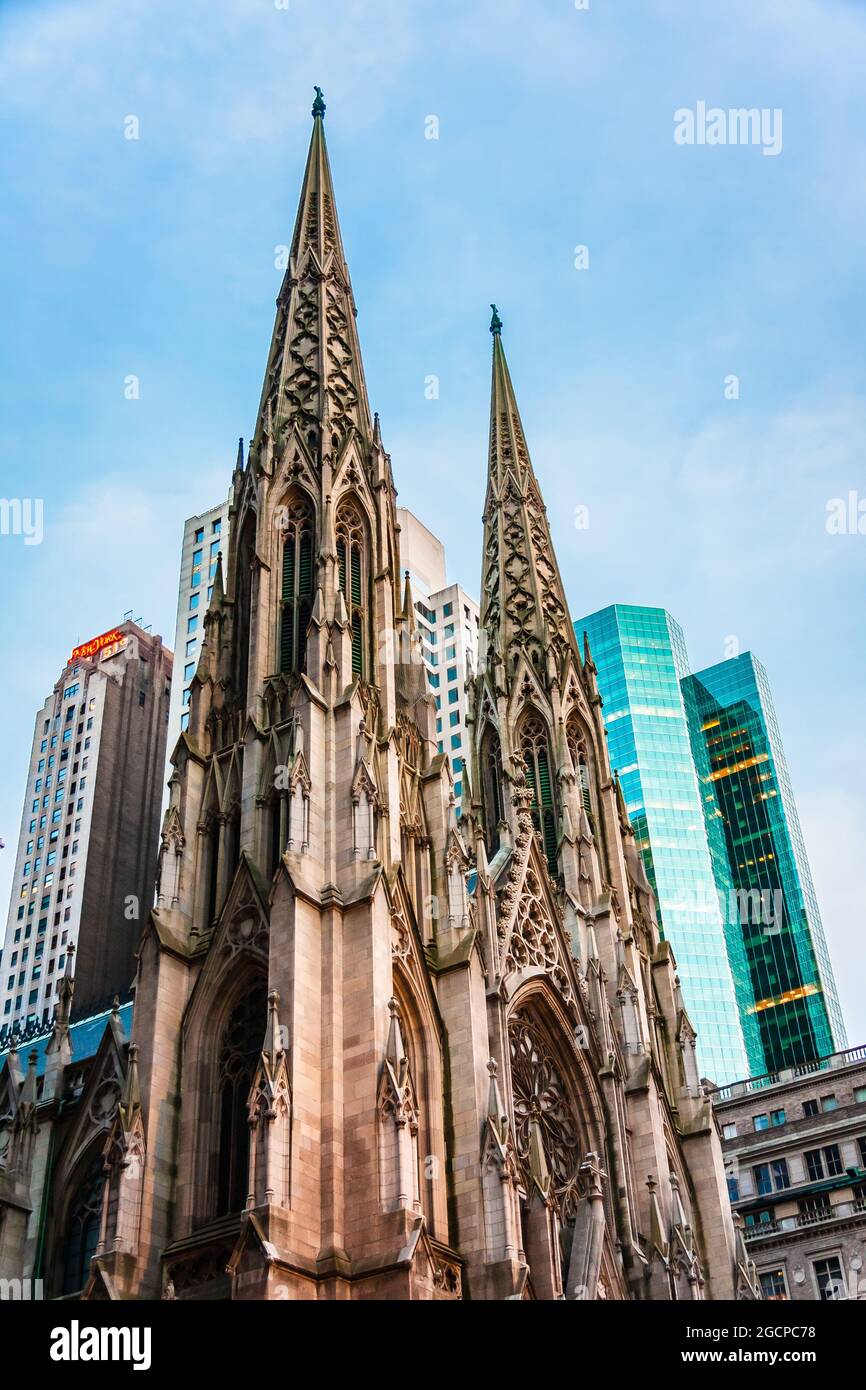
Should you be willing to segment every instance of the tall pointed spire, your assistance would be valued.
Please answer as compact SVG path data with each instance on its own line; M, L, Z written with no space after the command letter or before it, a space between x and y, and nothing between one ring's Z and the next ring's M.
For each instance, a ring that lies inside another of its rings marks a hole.
M265 434L278 449L285 441L285 431L295 424L307 447L315 451L339 448L354 428L370 439L372 425L355 322L356 312L339 224L324 131L325 104L320 88L316 88L312 133L288 264L277 302L277 313L259 412L255 444L259 445Z
M493 355L488 480L484 518L484 554L480 622L494 650L512 671L522 650L542 670L549 653L559 662L566 646L578 651L568 613L568 607L554 551L546 511L532 465L502 342L502 320L492 304Z

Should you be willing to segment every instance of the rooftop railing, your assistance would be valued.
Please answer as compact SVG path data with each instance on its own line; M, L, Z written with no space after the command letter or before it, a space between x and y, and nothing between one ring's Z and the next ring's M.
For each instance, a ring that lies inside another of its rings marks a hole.
M826 1209L796 1214L771 1221L758 1223L745 1227L744 1234L746 1241L750 1242L767 1236L790 1233L799 1229L809 1228L841 1219L849 1219L853 1216L866 1215L866 1199L855 1199L832 1205Z
M714 1089L710 1092L713 1103L718 1104L762 1091L769 1087L794 1081L798 1079L830 1070L836 1070L866 1060L866 1043L813 1061L801 1063L753 1078L748 1078Z

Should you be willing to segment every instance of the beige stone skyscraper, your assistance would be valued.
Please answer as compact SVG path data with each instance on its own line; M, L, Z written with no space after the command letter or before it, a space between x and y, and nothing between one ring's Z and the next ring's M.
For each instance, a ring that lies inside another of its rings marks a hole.
M36 716L5 937L0 952L0 1048L15 1036L20 1043L51 1026L69 943L77 948L76 1015L110 1003L115 992L126 999L135 969L134 954L143 920L152 905L173 656L159 637L128 620L76 646Z
M101 1231L86 1296L263 1299L657 1299L749 1296L755 1288L728 1210L717 1130L695 1066L694 1037L606 752L591 656L578 651L494 316L493 389L481 612L488 656L472 687L459 819L447 755L439 752L409 587L400 580L392 464L368 404L348 270L339 231L319 94L288 270L280 294L255 436L233 482L230 544L216 575L163 830L157 905L143 934L125 1087L108 1129Z

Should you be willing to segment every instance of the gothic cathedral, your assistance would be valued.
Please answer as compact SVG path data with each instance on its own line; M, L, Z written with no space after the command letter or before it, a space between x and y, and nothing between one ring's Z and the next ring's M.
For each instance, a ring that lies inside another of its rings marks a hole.
M104 1135L101 1225L83 1297L206 1299L726 1299L755 1296L755 1276L730 1213L717 1132L695 1059L695 1038L617 781L611 776L592 652L577 643L494 312L490 436L483 539L480 660L471 680L468 754L458 803L437 736L409 587L402 577L392 464L368 404L351 282L340 236L319 92L290 259L280 292L255 434L234 472L230 547L217 568L186 729L177 746L161 845L158 896L140 942L133 1019L119 1102Z

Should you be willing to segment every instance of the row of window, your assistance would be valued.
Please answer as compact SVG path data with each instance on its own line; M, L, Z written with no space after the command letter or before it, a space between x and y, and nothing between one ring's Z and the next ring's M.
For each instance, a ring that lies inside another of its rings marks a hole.
M802 1102L802 1115L806 1117L815 1116L822 1112L827 1114L839 1108L839 1101L835 1093L830 1093L818 1098L810 1098ZM783 1107L752 1115L752 1124L754 1132L760 1132L786 1123L786 1111ZM737 1122L725 1122L722 1127L723 1139L732 1139L738 1136ZM856 1103L866 1103L866 1086L855 1088L854 1099Z
M14 972L19 965L25 968L7 976L3 1013L6 1018L37 1007L41 991L46 1007L57 986L49 977L62 970L53 954L45 963L45 937L48 915L39 918L32 958L27 943L31 937L37 894L41 893L40 912L48 914L56 873L60 884L56 893L55 928L70 920L75 879L80 841L76 838L81 828L81 815L66 823L62 852L58 855L64 802L68 796L65 812L67 817L84 810L93 715L84 720L85 707L82 702L75 746L71 781L67 782L68 767L60 766L56 773L56 789L52 790L56 754L52 750L61 744L59 755L61 764L69 758L73 733L76 705L72 704L64 711L62 737L60 714L44 721L40 752L46 755L38 760L28 831L31 837L26 843L16 922L7 969ZM64 698L73 699L79 692L79 684L75 681L64 689ZM97 697L90 697L85 710L95 711ZM58 940L55 934L51 948L52 952ZM67 941L64 930L61 946Z
M838 1144L832 1143L803 1152L804 1168L809 1183L843 1175L845 1169ZM755 1192L760 1196L768 1196L791 1187L788 1159L782 1158L755 1165L751 1169ZM732 1177L728 1179L729 1195L733 1201L739 1200L740 1186L738 1179ZM866 1135L857 1138L861 1167L866 1169Z
M834 1254L811 1260L811 1270L813 1289L817 1299L821 1301L839 1301L848 1299L847 1285L840 1255ZM787 1301L790 1297L786 1267L782 1265L767 1270L759 1271L759 1279L764 1299L775 1301Z
M211 527L211 535L218 537L221 535L221 519L219 518L212 522ZM203 544L205 531L203 527L197 529L194 536L194 543L197 545Z
M194 534L195 549L192 556L191 588L196 591L189 594L185 649L184 683L187 687L195 672L197 644L199 628L199 612L202 594L201 589L205 527L199 527ZM209 547L208 580L212 580L215 574L217 558L220 549L221 519L211 522L211 539ZM189 713L182 713L180 726L183 732L189 727ZM188 708L190 697L189 688L183 690L182 702L184 710ZM209 582L207 589L207 603L212 598L213 585Z

